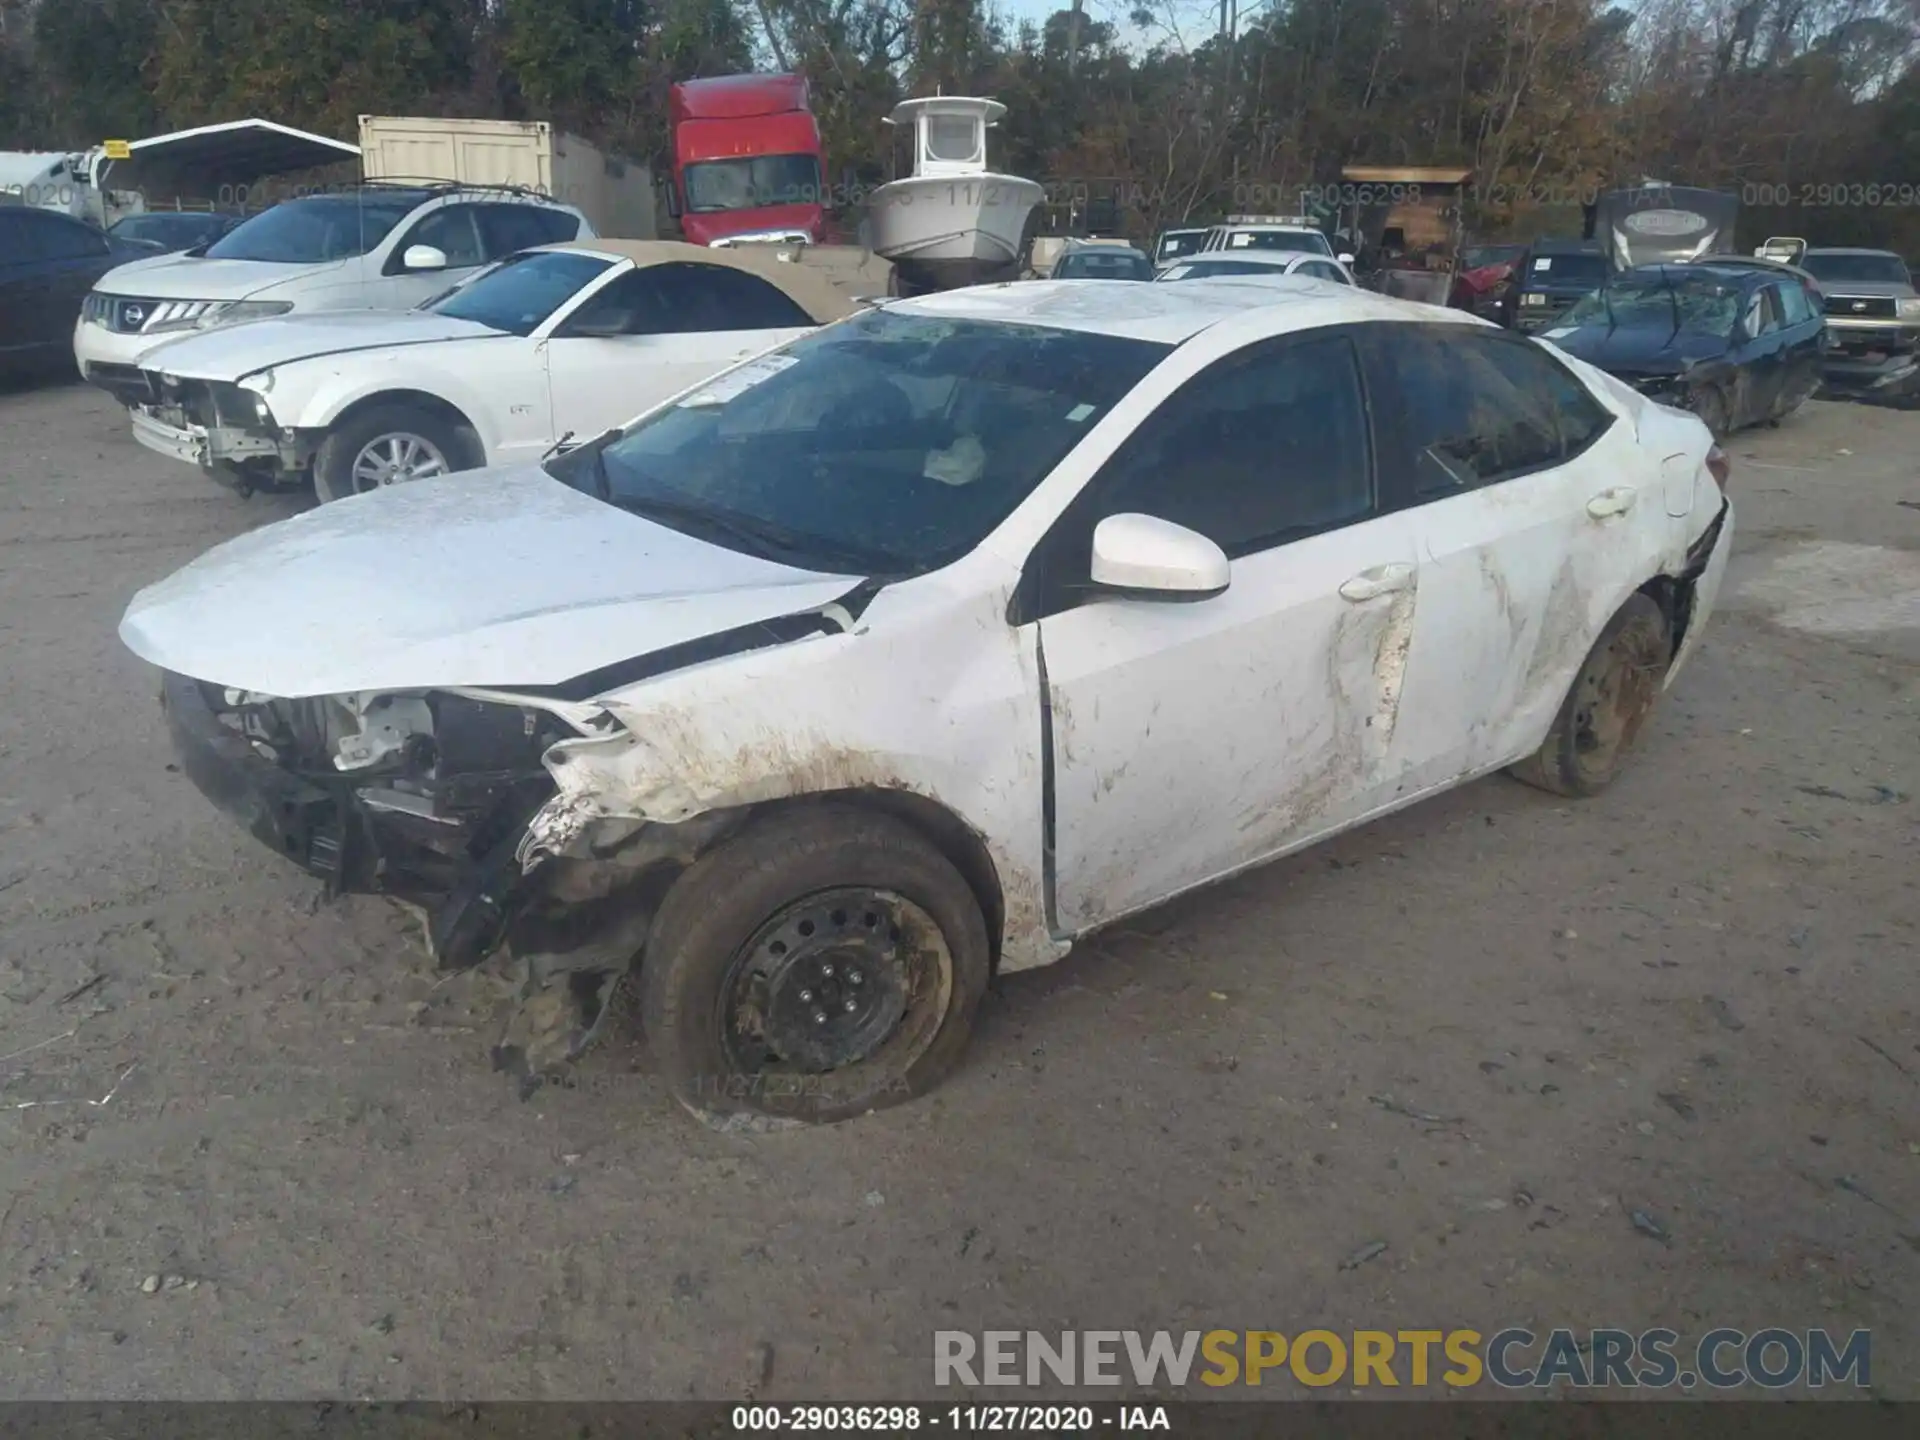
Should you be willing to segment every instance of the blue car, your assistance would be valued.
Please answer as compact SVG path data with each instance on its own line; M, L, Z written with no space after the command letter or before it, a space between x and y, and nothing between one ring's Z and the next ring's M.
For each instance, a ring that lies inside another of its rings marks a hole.
M1651 398L1698 414L1718 438L1750 425L1777 422L1799 408L1819 387L1827 333L1819 290L1793 268L1750 261L1707 262L1647 265L1621 272L1571 306L1541 338L1617 377Z

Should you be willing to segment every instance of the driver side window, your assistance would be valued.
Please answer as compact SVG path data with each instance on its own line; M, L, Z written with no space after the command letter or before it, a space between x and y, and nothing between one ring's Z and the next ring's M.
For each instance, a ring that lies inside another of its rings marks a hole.
M1748 334L1753 337L1759 337L1779 327L1780 317L1772 286L1757 290L1749 301L1746 312L1745 327Z
M1210 538L1235 560L1366 519L1375 512L1375 471L1370 417L1359 357L1347 334L1321 334L1263 342L1218 362L1190 380L1141 424L1075 500L1036 551L1015 609L1034 619L1072 607L1088 595L1092 531L1100 520L1119 513L1143 513L1179 524Z
M658 333L658 310L657 286L649 270L636 270L614 280L589 299L558 328L557 338L566 338L589 332L596 336L618 335L639 336Z
M483 251L474 216L475 206L450 205L431 212L415 224L393 251L389 268L397 271L408 248L417 245L432 246L447 255L447 265L450 269L476 266L482 263Z

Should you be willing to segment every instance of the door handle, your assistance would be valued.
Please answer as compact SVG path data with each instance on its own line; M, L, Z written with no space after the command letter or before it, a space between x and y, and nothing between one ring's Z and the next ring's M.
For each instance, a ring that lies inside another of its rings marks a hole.
M1342 598L1355 603L1363 602L1385 594L1404 591L1412 588L1415 572L1413 564L1393 563L1372 568L1353 577L1341 585L1339 592Z
M1603 519L1624 514L1632 508L1636 499L1636 491L1630 487L1617 487L1606 490L1595 496L1587 503L1587 512L1592 518Z

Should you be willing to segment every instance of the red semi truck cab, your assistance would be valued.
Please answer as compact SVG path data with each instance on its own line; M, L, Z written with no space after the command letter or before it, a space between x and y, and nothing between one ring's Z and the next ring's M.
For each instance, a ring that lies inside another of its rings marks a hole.
M824 239L824 162L819 130L809 105L808 83L802 75L747 74L685 81L671 87L670 112L673 134L672 180L674 208L687 241L702 245L724 237L766 231L803 231L814 243Z

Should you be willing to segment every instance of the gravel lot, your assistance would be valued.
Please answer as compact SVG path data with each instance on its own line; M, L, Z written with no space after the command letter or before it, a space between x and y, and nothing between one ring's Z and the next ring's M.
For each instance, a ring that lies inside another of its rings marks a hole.
M988 1001L970 1065L935 1097L846 1127L765 1137L719 1136L693 1125L649 1076L630 1024L589 1060L578 1086L521 1101L487 1063L496 997L479 977L439 984L406 919L377 900L319 904L313 882L275 862L172 772L152 677L113 634L130 594L220 539L292 511L290 499L239 499L132 444L116 406L80 386L0 393L0 1364L12 1397L850 1398L928 1395L934 1329L1673 1326L1872 1328L1876 1392L1920 1399L1920 414L1822 403L1735 444L1740 551L1707 642L1616 790L1580 805L1493 778L1126 925L1051 970L1009 978ZM1351 1271L1339 1262L1376 1240L1389 1248ZM1666 1242L1635 1229L1634 1209L1657 1218Z

